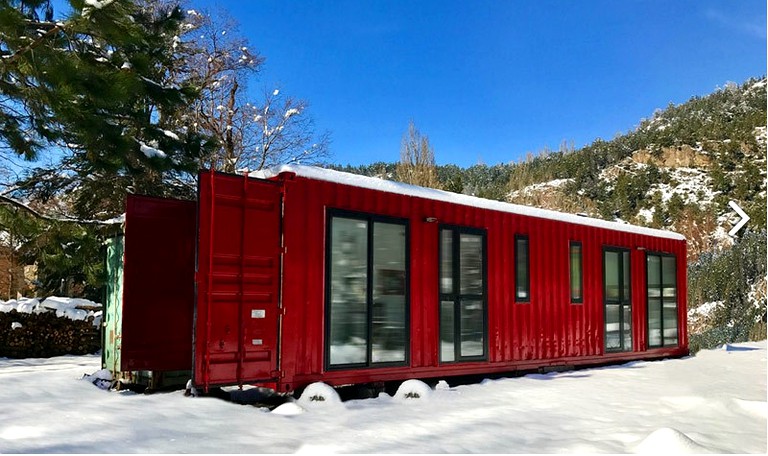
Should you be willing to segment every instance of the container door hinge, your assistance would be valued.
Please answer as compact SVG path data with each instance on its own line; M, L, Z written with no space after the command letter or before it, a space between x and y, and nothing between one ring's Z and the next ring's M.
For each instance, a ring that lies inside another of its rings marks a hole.
M270 373L270 374L272 377L273 378L284 378L285 376L284 372L280 370L275 370Z

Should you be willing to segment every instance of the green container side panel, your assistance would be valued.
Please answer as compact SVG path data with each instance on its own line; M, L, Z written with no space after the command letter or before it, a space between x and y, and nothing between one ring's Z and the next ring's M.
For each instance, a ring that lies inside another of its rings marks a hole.
M119 376L121 361L120 354L121 350L123 293L123 272L124 236L120 235L108 240L107 245L106 263L107 277L103 331L102 367L112 372L115 377Z

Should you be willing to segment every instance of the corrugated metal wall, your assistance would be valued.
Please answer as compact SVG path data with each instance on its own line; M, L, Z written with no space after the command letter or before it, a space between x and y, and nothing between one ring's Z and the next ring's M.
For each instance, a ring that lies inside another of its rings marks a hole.
M678 261L678 284L680 349L673 349L679 354L687 350L685 287L685 242L488 210L297 177L285 181L284 210L283 304L284 308L281 367L287 381L308 381L323 374L323 340L326 207L409 219L410 228L410 255L411 368L438 368L438 223L425 223L425 217L436 217L440 223L487 229L489 363L502 367L513 368L532 360L567 360L574 357L599 356L603 354L603 246L613 246L631 249L633 329L633 349L645 352L647 337L646 317L645 252L637 248L676 254ZM530 244L530 303L514 303L514 234L528 235ZM584 272L584 301L578 305L570 303L569 272L569 241L582 241ZM357 370L350 374L357 381L388 378L390 372L402 372L402 368ZM324 378L353 378L337 372ZM459 373L461 365L454 363L452 370Z

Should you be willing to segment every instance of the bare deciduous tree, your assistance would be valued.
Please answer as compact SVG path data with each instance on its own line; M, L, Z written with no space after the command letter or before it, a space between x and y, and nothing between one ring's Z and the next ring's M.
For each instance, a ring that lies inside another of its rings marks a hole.
M434 152L427 136L422 136L415 126L413 121L410 121L407 133L403 136L401 144L401 158L396 168L396 173L397 179L403 182L415 185L434 188L441 188L440 183L438 179L434 156Z
M176 51L180 63L175 74L170 76L175 82L190 81L201 90L196 101L183 116L197 128L219 142L215 152L203 159L201 165L227 173L242 169L256 170L279 163L306 162L318 161L327 155L329 141L329 133L315 134L314 123L307 110L307 102L284 96L278 89L265 90L263 98L258 101L253 100L247 89L248 83L261 70L265 59L250 48L247 41L239 35L237 23L222 12L211 14L187 10L186 34L176 40Z

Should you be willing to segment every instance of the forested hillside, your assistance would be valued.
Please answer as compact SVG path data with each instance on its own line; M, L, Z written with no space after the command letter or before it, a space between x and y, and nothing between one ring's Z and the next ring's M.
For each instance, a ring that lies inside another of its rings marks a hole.
M688 102L658 110L632 130L609 140L599 139L580 149L564 147L557 151L543 151L520 162L490 166L483 164L462 168L452 165L436 166L439 185L444 190L603 218L680 232L688 238L690 291L688 305L692 312L692 345L696 348L728 341L765 337L766 293L766 78L748 80L740 85L729 83L708 96L691 98ZM392 179L397 179L396 163L376 163L371 165L335 167L344 171ZM727 232L740 220L727 204L734 200L751 218L746 228L732 238Z

